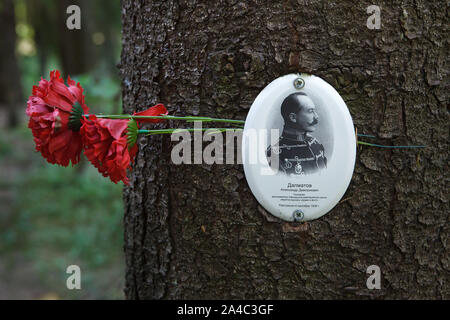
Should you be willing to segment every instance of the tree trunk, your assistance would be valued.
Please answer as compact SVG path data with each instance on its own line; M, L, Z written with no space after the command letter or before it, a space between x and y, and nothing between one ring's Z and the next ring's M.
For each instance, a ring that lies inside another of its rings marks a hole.
M160 102L168 106L170 114L207 116L244 119L252 102L260 91L275 78L293 72L306 72L322 77L342 95L360 132L376 134L380 143L396 145L413 144L427 145L426 149L392 149L358 148L354 175L343 201L321 219L301 224L280 222L265 212L250 192L241 165L174 165L170 160L171 142L169 136L152 136L139 138L139 152L130 177L131 185L124 190L125 212L126 298L131 299L208 299L403 298L450 298L449 278L450 274L448 208L448 114L446 108L449 89L448 75L446 10L442 10L442 3L422 0L401 2L379 1L381 9L381 30L371 30L366 25L369 2L301 0L295 1L186 1L156 1L122 0L123 46L121 66L124 111L129 113ZM366 285L369 265L379 265L381 272L381 290L369 290Z
M3 33L0 37L0 93L0 109L6 109L6 125L11 128L16 126L19 123L18 112L22 106L23 101L22 90L20 79L20 74L15 53L16 43L16 38L14 4L12 0L5 0L0 3L0 29Z
M58 0L56 4L58 9L57 14L57 25L61 27L57 30L59 55L61 59L62 69L65 75L77 75L87 72L92 69L97 57L92 42L92 26L96 23L92 14L93 10L89 9L93 6L92 1L80 0ZM77 29L69 30L66 25L66 21L70 15L65 12L70 5L76 5L80 7L81 13L81 29Z

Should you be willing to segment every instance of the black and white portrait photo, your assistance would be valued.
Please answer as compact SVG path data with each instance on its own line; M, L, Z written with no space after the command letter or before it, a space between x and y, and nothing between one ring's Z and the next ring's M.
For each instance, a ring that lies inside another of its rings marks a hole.
M279 109L284 124L280 128L280 137L277 143L268 147L266 154L270 165L271 157L278 156L278 160L279 172L289 175L304 175L313 174L327 167L327 153L325 148L315 133L321 123L321 118L317 107L313 100L305 92L295 92L287 96L283 101ZM320 136L325 136L328 131L323 125Z

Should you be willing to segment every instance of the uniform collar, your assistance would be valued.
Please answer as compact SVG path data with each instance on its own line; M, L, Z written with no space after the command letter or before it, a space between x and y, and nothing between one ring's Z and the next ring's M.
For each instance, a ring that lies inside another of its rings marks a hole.
M307 141L309 137L310 137L308 133L303 131L300 131L294 128L285 126L283 130L282 136L288 139L299 141Z

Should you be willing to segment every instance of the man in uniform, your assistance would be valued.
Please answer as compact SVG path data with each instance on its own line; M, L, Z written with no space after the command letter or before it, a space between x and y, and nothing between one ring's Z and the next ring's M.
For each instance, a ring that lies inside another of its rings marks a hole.
M313 102L304 92L297 92L286 97L281 106L281 114L284 120L284 126L282 134L278 142L274 145L267 148L267 155L270 164L271 155L279 157L279 170L289 175L302 175L315 173L321 169L326 168L327 160L324 154L324 147L310 134L315 131L318 120L318 116Z

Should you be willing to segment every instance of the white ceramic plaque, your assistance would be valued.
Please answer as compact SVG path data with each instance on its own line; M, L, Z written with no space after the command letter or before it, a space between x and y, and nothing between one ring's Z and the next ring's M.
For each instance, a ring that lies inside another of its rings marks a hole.
M287 221L306 221L316 219L327 213L339 202L349 185L355 165L356 145L354 126L347 106L336 90L321 78L305 74L289 74L273 81L257 96L246 118L242 143L242 156L245 175L252 192L260 204L273 215Z

